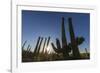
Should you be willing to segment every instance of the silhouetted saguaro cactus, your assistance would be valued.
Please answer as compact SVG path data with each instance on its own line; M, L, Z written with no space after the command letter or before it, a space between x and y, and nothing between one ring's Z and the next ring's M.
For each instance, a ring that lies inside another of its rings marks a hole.
M49 35L47 42L47 44L46 49L48 47L50 40L50 36Z
M85 48L86 55L89 59L89 54L87 50L87 48Z
M42 51L42 54L45 50L46 49L47 49L50 42L50 37L47 38L49 39L45 38L45 39Z
M55 46L52 42L51 44L54 50L56 53L63 53L62 50L59 39L56 39L56 47ZM57 47L57 48L56 48Z
M46 44L46 42L47 38L45 38L43 47L42 52L43 54Z
M25 53L27 56L27 58L30 58L31 47L32 46L28 45L26 51L26 53Z
M58 49L62 49L61 48L61 47L59 39L56 39L56 44ZM61 50L58 51L60 52Z
M62 48L66 48L67 50L67 41L65 31L64 21L64 17L62 17L62 21L61 30L61 35L62 33L61 38L62 44Z
M34 53L33 53L35 57L38 47L39 47L40 37L40 35L37 40L37 43L34 50Z
M41 50L41 46L43 39L43 37L41 37L41 41L40 42L36 53L39 54L40 48Z
M61 28L62 32L61 30L62 36L61 35L62 44L63 54L67 59L69 57L69 53L67 44L67 40L65 32L64 19L64 17L62 17L62 28L61 26L62 30Z
M28 45L27 50L28 52L30 48L30 45Z
M83 37L77 37L76 39L76 43L78 46L82 44L85 40ZM69 43L68 46L68 48L72 49L72 43Z
M74 31L72 23L72 18L68 18L69 28L70 37L71 41L72 50L73 54L73 58L78 59L80 58L80 54L79 50L75 37Z
M26 40L22 46L22 50L24 50L25 45L27 42Z
M88 53L87 48L85 48L86 54Z
M61 48L60 42L57 38L56 41L57 48L55 47L53 43L51 43L52 46L55 52L59 53L63 53L63 55L65 59L69 59L69 49L67 45L67 41L65 32L64 21L64 17L62 17L61 32L61 38L62 46Z

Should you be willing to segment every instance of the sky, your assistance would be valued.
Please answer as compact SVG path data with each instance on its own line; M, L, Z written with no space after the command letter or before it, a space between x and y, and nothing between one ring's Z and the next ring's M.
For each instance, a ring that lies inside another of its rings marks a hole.
M26 47L29 43L31 45L33 50L34 50L38 37L40 36L45 38L46 36L48 39L49 35L51 37L50 44L52 41L55 45L56 41L56 37L57 39L58 37L61 42L61 27L62 19L60 18L64 17L65 18L64 25L65 25L66 37L69 44L70 42L70 37L68 25L68 18L71 17L72 17L72 21L75 35L77 38L77 36L81 36L85 38L85 40L79 47L81 52L84 52L85 49L83 48L87 48L89 52L90 40L90 14L88 13L78 13L72 12L74 13L70 12L54 12L40 11L24 10L22 10L22 45L26 40L27 42Z

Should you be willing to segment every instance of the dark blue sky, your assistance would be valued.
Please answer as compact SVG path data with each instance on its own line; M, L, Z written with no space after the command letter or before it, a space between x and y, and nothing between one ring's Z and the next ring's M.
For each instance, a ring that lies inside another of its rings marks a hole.
M85 38L85 42L81 45L79 46L81 51L84 51L84 48L88 48L89 51L89 47L90 41L89 43L90 39L89 41L90 37L89 39L90 32L89 34L90 26L90 14L88 13L76 13L64 12L66 13L62 12L52 12L36 11L22 10L22 43L26 41L27 39L28 43L26 44L31 44L33 48L35 47L37 40L39 36L45 37L49 37L49 36L51 37L51 41L55 43L55 39L58 38L61 40L61 22L62 22L61 18L64 17L65 19L65 25L66 35L68 42L70 42L70 38L68 24L68 17L72 17L73 26L75 33L76 36L83 36Z

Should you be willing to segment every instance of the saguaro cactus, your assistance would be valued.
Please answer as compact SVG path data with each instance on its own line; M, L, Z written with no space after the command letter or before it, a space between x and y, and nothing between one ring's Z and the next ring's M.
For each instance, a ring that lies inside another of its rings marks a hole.
M66 48L67 46L67 41L65 31L64 22L64 18L62 18L62 23L61 32L62 36L61 34L62 44L62 48Z
M39 44L40 40L40 36L39 35L36 46L34 50L34 55L35 57Z
M63 53L62 50L59 39L56 39L56 43L57 49L53 43L51 43L51 44L53 48L56 53Z
M30 52L31 50L31 46L29 44L27 47L27 52Z
M77 43L75 37L74 31L72 23L72 18L68 18L69 26L69 30L71 42L72 49L73 55L74 60L75 59L79 59L80 58L80 54Z
M42 52L43 54L45 47L47 38L45 38L43 47Z
M67 40L65 32L64 19L64 17L62 17L62 28L61 26L62 30L61 28L62 36L61 35L62 43L62 49L64 50L63 55L67 57L69 57L69 54L67 53L69 53L67 44Z
M63 53L63 55L65 59L69 59L69 49L67 45L67 41L65 31L64 22L64 18L62 17L61 32L61 37L62 47L61 47L59 39L57 37L56 42L57 48L55 47L53 43L51 43L52 46L55 52L59 53Z
M47 44L46 49L48 47L50 40L50 36L49 35L47 42Z
M43 53L45 49L47 49L48 46L50 42L50 36L47 38L49 39L45 38L43 47L42 52Z
M86 47L85 50L87 59L88 57L89 59L89 53Z
M24 47L27 42L26 40L22 46L22 50L24 50Z
M38 55L41 48L41 46L43 39L43 37L41 37L41 41L40 41L37 51L37 53Z

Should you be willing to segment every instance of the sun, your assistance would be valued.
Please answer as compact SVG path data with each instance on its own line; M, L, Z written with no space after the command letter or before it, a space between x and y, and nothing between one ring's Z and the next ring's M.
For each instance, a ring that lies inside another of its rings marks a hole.
M46 49L49 53L53 52L53 49L51 45L48 45L47 49Z

